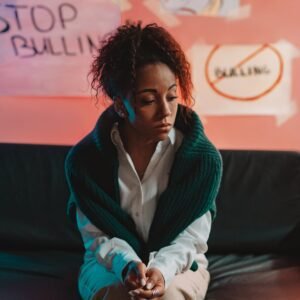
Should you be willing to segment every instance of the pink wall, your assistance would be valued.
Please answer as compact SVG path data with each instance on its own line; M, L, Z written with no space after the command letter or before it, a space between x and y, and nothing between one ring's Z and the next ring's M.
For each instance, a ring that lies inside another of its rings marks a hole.
M90 98L60 98L0 97L0 142L38 143L51 144L73 144L81 138L92 129L96 120L103 108L97 109ZM210 44L221 43L252 43L275 42L281 39L287 40L300 49L299 29L300 25L299 15L300 7L300 1L294 0L283 1L279 0L266 1L256 0L244 0L241 4L251 4L251 14L249 18L232 21L221 19L205 17L190 17L181 18L182 23L181 27L169 28L170 32L174 35L186 51L196 40ZM206 133L218 148L253 149L277 149L300 150L300 109L299 112L280 126L276 125L275 117L251 116L206 117L205 122ZM126 0L133 5L133 9L123 12L123 20L128 18L135 19L142 19L144 23L155 22L164 25L160 20L143 6L141 0ZM297 79L300 75L300 59L296 58L293 65L293 86L292 97L300 107L300 85L297 85Z

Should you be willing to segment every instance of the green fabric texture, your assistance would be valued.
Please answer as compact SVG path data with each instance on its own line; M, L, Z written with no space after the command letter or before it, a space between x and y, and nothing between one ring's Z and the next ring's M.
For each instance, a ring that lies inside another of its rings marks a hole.
M186 107L179 105L175 123L175 127L183 132L184 137L181 145L176 153L172 167L167 188L160 196L155 214L150 228L148 242L143 241L137 231L133 219L120 207L120 201L118 179L118 166L117 151L111 140L110 133L112 127L115 122L122 122L111 106L99 118L94 129L82 140L69 151L65 163L65 171L70 193L68 209L68 214L76 221L76 204L94 225L111 237L116 237L127 241L137 253L144 263L148 262L149 253L171 244L173 240L195 220L210 210L213 219L215 218L216 210L215 200L220 186L222 171L222 159L220 153L205 135L202 124L196 113L192 111L192 120L188 126L183 120L180 112ZM194 261L191 270L197 270L197 265Z

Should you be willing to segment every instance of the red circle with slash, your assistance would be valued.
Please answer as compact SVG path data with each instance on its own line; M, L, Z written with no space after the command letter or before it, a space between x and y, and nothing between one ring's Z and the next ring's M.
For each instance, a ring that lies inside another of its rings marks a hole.
M217 80L212 80L209 75L209 68L212 61L217 51L221 49L221 45L216 45L209 54L205 64L205 77L208 83L213 90L218 94L224 97L232 100L245 101L251 101L256 100L266 95L272 91L278 85L282 78L283 72L283 60L282 56L276 48L269 44L264 44L259 48L235 65L234 69L240 67L266 49L271 50L276 56L279 62L279 71L277 76L273 83L264 90L256 95L247 97L240 97L226 93L216 86L216 83L224 79L224 76L219 77Z

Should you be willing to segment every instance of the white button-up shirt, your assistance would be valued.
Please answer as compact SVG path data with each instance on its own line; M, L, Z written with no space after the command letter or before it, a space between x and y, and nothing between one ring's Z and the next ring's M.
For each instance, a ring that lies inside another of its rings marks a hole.
M144 241L147 241L150 228L156 208L158 199L167 186L170 172L176 151L182 143L183 135L180 131L174 128L170 131L167 139L159 142L141 181L138 175L131 158L124 148L119 132L117 123L111 130L111 139L117 149L119 162L118 177L120 196L120 205L133 219L136 225L136 229ZM166 289L176 274L186 271L190 268L195 259L200 267L207 268L208 263L204 254L207 250L207 241L211 227L211 214L208 212L201 217L197 219L191 224L181 233L177 237L170 245L160 249L159 251L150 253L149 261L147 267L155 267L159 269L164 277L165 281ZM132 260L141 261L130 245L125 241L118 238L111 238L92 224L79 208L77 208L77 223L80 230L86 251L85 259L90 259L94 256L97 261L115 274L122 282L122 271L127 264Z

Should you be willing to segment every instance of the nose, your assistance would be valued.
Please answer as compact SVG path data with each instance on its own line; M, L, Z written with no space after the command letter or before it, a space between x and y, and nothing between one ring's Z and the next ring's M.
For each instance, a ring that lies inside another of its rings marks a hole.
M169 101L168 103L167 99L163 99L160 107L160 113L163 118L167 117L171 115L171 111Z

